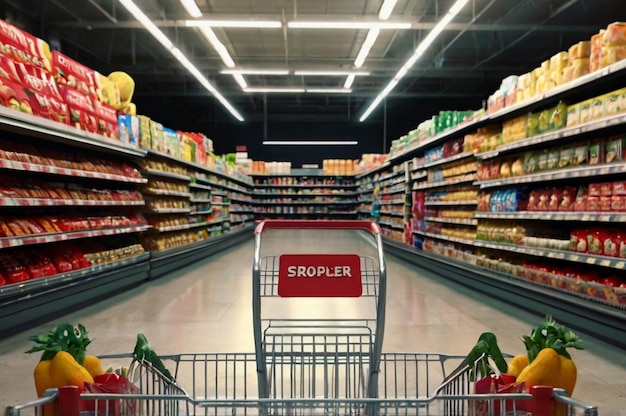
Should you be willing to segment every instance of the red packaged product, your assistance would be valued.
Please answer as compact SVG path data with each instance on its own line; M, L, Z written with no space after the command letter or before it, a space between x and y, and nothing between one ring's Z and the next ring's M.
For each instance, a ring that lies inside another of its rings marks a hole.
M578 190L574 204L574 210L577 211L587 211L588 209L587 204L588 194L587 187L583 185L578 188Z
M51 69L51 61L50 63L51 54L49 45L44 41L30 34L3 20L0 20L0 42L3 46L3 51L17 61L31 64L49 70Z
M593 212L597 211L601 211L601 202L600 197L595 197L589 196L587 199L587 210Z
M588 250L588 242L587 240L588 230L580 229L576 229L571 232L570 237L570 250L581 253L586 253Z
M96 97L96 74L94 70L57 51L52 51L52 73L59 84L73 88L84 94Z
M601 184L597 183L593 183L588 185L588 195L591 197L598 197L602 195L602 189Z
M626 181L617 181L612 183L612 195L616 196L617 195L622 196L626 196Z
M31 90L43 93L49 96L61 99L61 95L58 87L53 75L44 69L31 65L20 62L15 64L16 71L23 86L24 86Z
M615 195L611 197L611 211L620 212L625 211L626 209L626 196L619 196Z
M60 86L60 90L64 100L68 107L69 113L69 120L71 125L82 130L94 133L98 133L98 126L97 117L95 113L95 108L92 99L87 95L68 87Z
M15 62L10 56L0 53L0 77L14 82L21 82L15 66Z
M33 110L30 101L30 97L25 90L19 83L8 80L2 80L0 87L0 105L29 114L33 114Z
M612 182L608 182L604 183L600 183L600 196L612 196L613 184Z
M552 189L549 197L548 206L548 210L551 211L557 211L562 201L563 193L563 191L559 189L555 188L553 189Z
M601 233L601 236L603 248L603 255L613 257L618 257L619 254L620 242L618 238L618 233L613 232L609 231L604 231L606 232Z
M558 210L561 211L574 211L577 189L574 187L564 187L562 194L562 198Z
M117 140L119 140L119 135L117 113L114 107L94 99L95 108L98 119L98 133L110 138Z
M592 254L602 255L603 251L603 246L602 242L606 236L606 231L601 229L593 228L595 229L589 229L586 236L587 242L587 251Z
M600 211L611 211L612 201L612 197L610 196L601 196L600 199Z

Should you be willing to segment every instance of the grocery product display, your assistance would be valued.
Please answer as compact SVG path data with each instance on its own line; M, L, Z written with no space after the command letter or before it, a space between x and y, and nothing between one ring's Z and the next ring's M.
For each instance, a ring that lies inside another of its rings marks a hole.
M254 191L252 202L256 218L296 218L319 219L357 219L356 209L359 203L357 190L358 186L354 176L338 176L315 172L308 173L287 175L251 175L253 179Z

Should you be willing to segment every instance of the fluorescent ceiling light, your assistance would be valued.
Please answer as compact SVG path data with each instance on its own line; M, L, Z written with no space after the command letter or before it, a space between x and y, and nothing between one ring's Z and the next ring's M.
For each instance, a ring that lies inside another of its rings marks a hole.
M450 9L428 34L420 43L411 57L407 61L394 77L375 99L360 117L359 121L363 122L393 89L407 72L424 53L437 37L460 11L466 5L469 0L457 0Z
M213 31L210 27L199 27L201 32L213 47L216 51L226 66L231 68L235 66L234 62L225 46L221 43Z
M321 146L328 145L357 145L359 141L338 141L316 140L311 140L307 141L301 140L303 141L263 141L263 145L323 145Z
M282 21L245 20L185 20L184 23L186 27L211 27L234 28L282 28Z
M341 88L307 88L305 92L308 93L327 93L336 94L347 93L351 93L352 91L351 89Z
M390 16L397 2L397 0L385 0L383 3L379 12L379 19L383 20L387 20Z
M300 76L346 76L350 75L361 76L366 76L370 74L370 73L366 71L334 70L296 70L293 75Z
M287 23L289 28L312 29L411 29L411 23L401 23L381 22L371 21L367 22L363 21L292 21Z
M362 45L360 50L355 59L354 63L355 67L359 68L363 65L365 60L374 44L379 34L380 30L378 29L370 29L363 44Z
M352 85L355 79L355 75L351 74L346 79L343 87L347 89L352 87Z
M195 1L196 0L180 0L181 3L186 10L189 14L191 16L197 18L202 16L202 13L198 7Z
M291 88L287 87L281 88L257 87L248 88L244 89L244 92L251 93L304 93L306 89L302 88Z
M243 116L232 106L206 78L189 60L178 48L176 48L166 35L157 28L151 21L135 4L132 0L119 0L122 5L172 54L200 83L203 87L213 94L213 95L234 117L240 121L244 120Z
M233 76L236 81L240 86L242 89L246 89L248 86L247 82L246 81L243 76L244 75L238 74L233 74Z
M288 75L290 71L287 69L226 69L219 71L223 74L228 74L233 75L231 74L252 75Z

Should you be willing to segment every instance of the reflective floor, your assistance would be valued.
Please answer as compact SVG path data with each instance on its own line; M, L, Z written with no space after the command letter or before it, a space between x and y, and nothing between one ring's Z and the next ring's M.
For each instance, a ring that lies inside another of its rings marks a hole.
M133 351L137 333L144 333L155 350L162 354L189 352L253 352L251 280L254 248L252 240L181 270L174 274L151 282L10 338L0 341L0 407L31 401L35 396L32 372L39 357L23 353L31 346L28 336L49 330L56 322L83 323L93 340L87 351L94 354L104 354ZM441 278L387 256L388 293L386 299L386 327L383 346L384 352L437 352L451 354L466 354L482 332L489 331L496 333L502 351L513 354L524 353L521 337L542 319L447 282ZM599 406L599 415L626 416L626 352L581 335L586 346L585 351L573 351L572 355L578 367L578 382L573 396L579 400ZM342 232L277 231L264 236L263 255L278 255L286 253L351 253L373 255L375 251L372 244L361 237ZM370 304L353 302L343 304L311 300L287 304L272 298L262 310L272 317L330 317L343 318L371 313Z

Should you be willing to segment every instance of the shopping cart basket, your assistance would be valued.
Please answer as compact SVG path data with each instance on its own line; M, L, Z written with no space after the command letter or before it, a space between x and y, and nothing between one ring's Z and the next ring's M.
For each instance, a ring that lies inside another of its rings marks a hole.
M385 317L386 269L379 226L366 221L304 221L263 221L256 227L253 268L252 309L255 351L242 353L197 353L168 355L161 358L174 377L171 381L148 363L127 354L103 356L104 362L129 366L129 377L137 387L138 394L79 394L70 387L48 392L48 396L26 404L8 408L5 416L20 416L33 413L47 403L54 403L62 416L149 416L234 415L337 416L358 415L437 416L528 415L521 408L533 408L532 416L597 416L597 408L569 398L563 390L539 387L531 394L522 393L489 395L473 394L472 365L461 365L466 356L434 353L382 353ZM292 244L288 253L263 253L262 242L273 238L281 242L286 232L309 233L309 232L360 233L371 243L359 247L370 247L369 255L340 252L335 239L330 239L314 253L302 252Z

